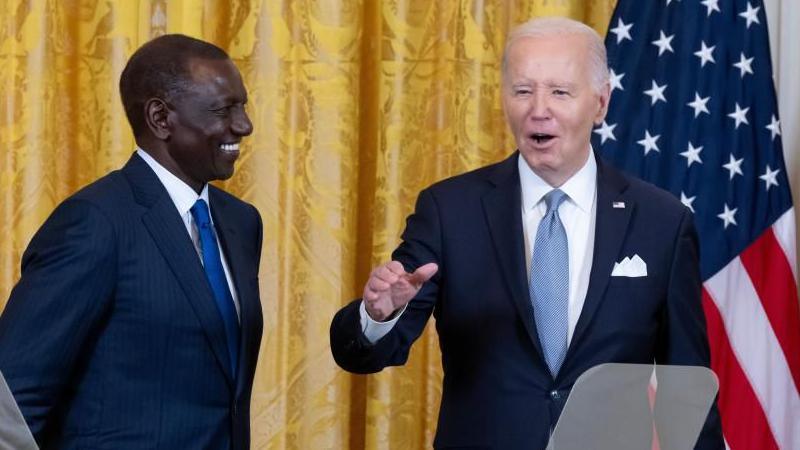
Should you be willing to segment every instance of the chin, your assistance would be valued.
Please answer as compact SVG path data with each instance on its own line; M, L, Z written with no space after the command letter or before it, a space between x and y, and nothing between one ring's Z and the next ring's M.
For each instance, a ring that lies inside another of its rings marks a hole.
M234 171L232 169L231 171L223 173L217 174L217 175L215 179L220 181L224 181L230 179L234 175Z
M233 164L225 165L217 166L213 174L215 180L225 180L229 179L233 176L235 172L235 168Z
M530 167L535 170L541 170L552 171L561 166L561 161L557 154L552 152L547 153L535 151L530 151L521 153Z

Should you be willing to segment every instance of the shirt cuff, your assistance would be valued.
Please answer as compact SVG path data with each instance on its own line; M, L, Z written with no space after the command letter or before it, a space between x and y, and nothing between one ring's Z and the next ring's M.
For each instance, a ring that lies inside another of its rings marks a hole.
M372 319L366 311L363 299L359 307L359 309L361 330L369 342L373 344L390 332L395 325L397 321L406 309L407 305L395 315L391 320L384 322L379 322Z

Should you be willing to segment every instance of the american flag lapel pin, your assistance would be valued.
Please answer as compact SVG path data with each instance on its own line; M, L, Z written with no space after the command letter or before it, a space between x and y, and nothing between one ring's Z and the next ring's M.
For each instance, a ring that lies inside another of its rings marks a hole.
M625 207L625 202L616 202L616 201L612 203L612 207L616 209L624 209Z

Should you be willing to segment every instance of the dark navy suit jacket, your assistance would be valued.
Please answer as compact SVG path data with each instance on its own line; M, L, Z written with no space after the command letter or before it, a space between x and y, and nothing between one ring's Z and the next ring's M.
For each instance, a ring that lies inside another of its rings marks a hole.
M39 445L46 449L247 449L250 441L249 413L252 384L262 332L262 319L258 288L258 272L262 234L261 218L255 208L209 185L209 199L216 228L237 291L241 315L241 344L238 377L232 378L223 324L201 263L182 220L165 188L144 160L135 154L121 170L115 171L79 191L58 206L32 240L22 259L22 274L0 319L0 367Z
M361 333L357 300L340 310L331 325L331 345L334 358L343 369L358 373L371 373L406 362L412 343L418 338L431 314L436 318L444 375L440 415L434 444L435 448L526 449L544 448L575 379L589 368L607 362L652 364L709 365L709 352L702 309L697 237L690 212L671 195L639 180L628 177L599 161L594 252L587 296L562 368L554 380L544 361L528 291L517 153L504 161L438 183L422 191L393 257L411 271L427 262L438 262L439 270L410 303L390 333L371 345ZM615 262L637 254L647 263L647 276L639 278L610 277ZM705 427L701 446L718 449L722 444L718 415L714 408ZM614 207L613 202L624 202L625 208Z

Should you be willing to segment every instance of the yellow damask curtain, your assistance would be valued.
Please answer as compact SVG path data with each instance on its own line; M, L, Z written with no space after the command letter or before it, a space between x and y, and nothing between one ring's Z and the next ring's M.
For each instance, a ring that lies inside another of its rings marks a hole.
M253 399L254 449L429 449L435 429L442 378L436 333L429 329L414 347L407 365L367 377L347 374L336 367L329 352L328 327L334 312L359 294L372 266L389 258L419 190L437 180L501 159L513 150L499 103L499 61L508 28L536 15L565 15L582 20L604 34L615 0L261 0L0 0L0 309L19 276L19 259L33 233L58 203L75 190L126 162L134 145L116 90L120 73L131 51L158 34L180 32L214 42L227 50L241 70L250 94L249 111L256 131L245 143L236 175L222 187L255 204L264 218L265 239L260 276L265 328Z

